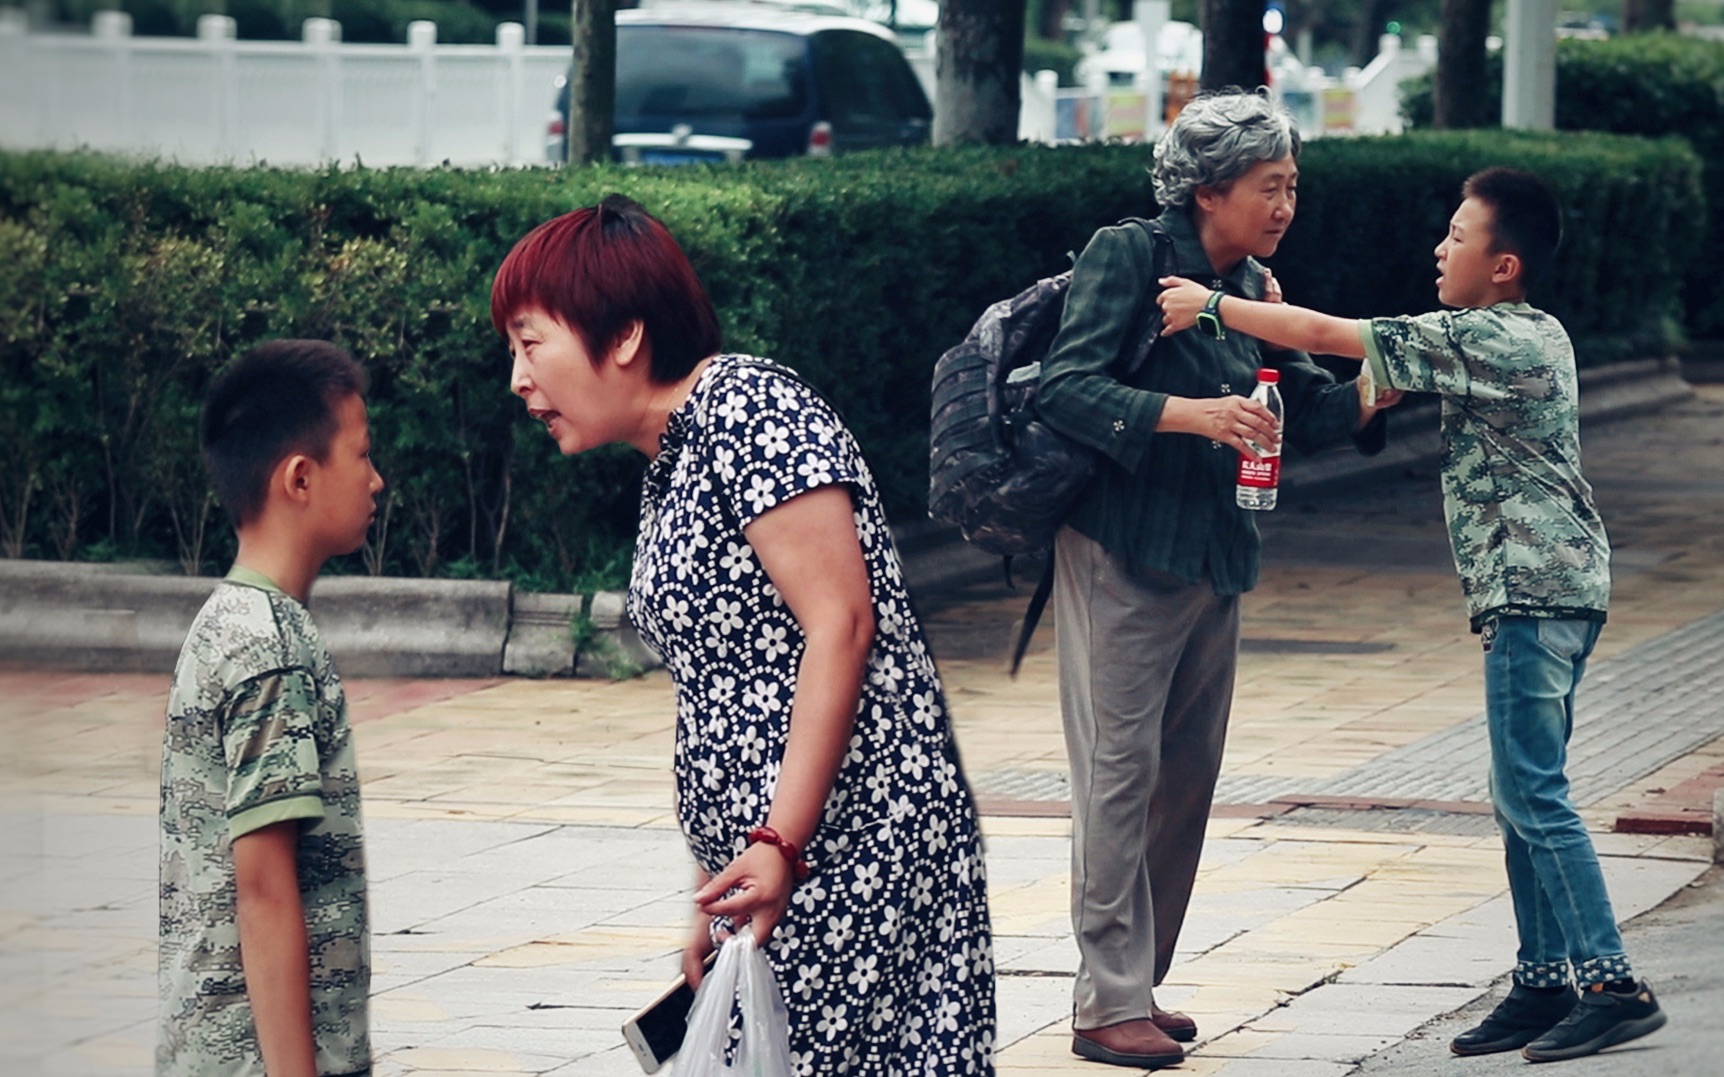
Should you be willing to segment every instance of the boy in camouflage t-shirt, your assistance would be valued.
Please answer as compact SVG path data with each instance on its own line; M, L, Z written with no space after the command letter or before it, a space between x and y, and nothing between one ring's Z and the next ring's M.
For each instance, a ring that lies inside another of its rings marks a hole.
M177 1077L268 1074L272 1077L332 1077L370 1073L368 1030L369 946L358 780L342 682L304 603L324 560L362 545L382 482L370 462L361 370L344 351L320 341L279 341L256 348L218 375L206 401L200 432L212 480L240 535L235 565L198 614L183 648L169 699L162 767L158 1075Z
M1525 172L1493 168L1470 177L1446 238L1436 249L1439 300L1456 311L1356 321L1228 296L1219 300L1220 325L1283 346L1364 359L1373 380L1396 391L1434 392L1442 397L1444 511L1472 625L1484 638L1492 797L1503 841L1520 942L1513 989L1483 1022L1451 1042L1455 1054L1471 1055L1519 1049L1533 1062L1575 1058L1648 1034L1667 1020L1647 984L1631 972L1590 835L1571 801L1564 766L1576 690L1605 618L1609 594L1609 544L1580 465L1578 393L1573 348L1559 321L1525 303L1527 288L1551 262L1561 237L1561 210L1547 185ZM1161 300L1169 333L1192 326L1211 295L1202 285L1169 277Z

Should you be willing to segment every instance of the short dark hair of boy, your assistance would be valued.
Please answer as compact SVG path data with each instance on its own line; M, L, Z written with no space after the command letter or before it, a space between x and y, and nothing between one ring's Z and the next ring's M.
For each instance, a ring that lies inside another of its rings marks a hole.
M278 340L256 346L222 369L212 381L205 398L200 425L200 440L205 462L218 498L237 527L255 520L265 505L270 477L278 463L291 454L302 453L323 462L339 425L338 406L346 398L365 394L368 380L365 370L343 348L318 340Z
M1530 172L1504 167L1495 167L1474 174L1464 182L1463 197L1473 198L1491 208L1493 221L1493 252L1515 254L1522 263L1521 284L1527 290L1542 279L1552 263L1562 238L1562 211L1557 197L1545 181Z

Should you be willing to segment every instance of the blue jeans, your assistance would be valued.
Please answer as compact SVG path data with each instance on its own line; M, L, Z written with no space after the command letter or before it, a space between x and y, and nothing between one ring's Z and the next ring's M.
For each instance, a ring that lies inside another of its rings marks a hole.
M1491 793L1503 839L1519 939L1515 981L1531 987L1561 986L1572 978L1580 986L1632 976L1593 843L1570 797L1565 769L1567 744L1572 732L1576 691L1602 626L1593 620L1499 617L1485 656L1487 719L1491 748Z

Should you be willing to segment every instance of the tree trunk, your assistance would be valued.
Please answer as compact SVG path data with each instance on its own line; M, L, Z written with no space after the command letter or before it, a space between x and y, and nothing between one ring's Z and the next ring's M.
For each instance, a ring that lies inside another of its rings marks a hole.
M1201 0L1200 9L1204 52L1200 88L1206 91L1233 87L1248 90L1265 84L1267 79L1265 64L1264 0Z
M1072 0L1046 0L1041 9L1038 31L1039 36L1047 41L1066 42L1065 20L1072 7Z
M1635 33L1659 30L1674 30L1676 26L1673 0L1625 0L1623 20L1624 33Z
M1434 87L1433 126L1439 129L1477 128L1492 124L1489 93L1486 84L1486 40L1489 28L1491 0L1443 0L1438 59Z
M946 0L941 4L937 34L936 83L933 141L938 147L968 144L1004 145L1017 142L1020 105L1020 84L1027 0Z
M1299 41L1301 34L1312 30L1323 16L1326 0L1286 0L1282 36L1290 48L1297 53L1300 47ZM1309 56L1301 56L1301 60L1309 60Z
M1351 50L1351 62L1362 69L1375 58L1379 50L1378 46L1384 23L1382 16L1387 4L1386 0L1363 0L1359 20L1355 27Z
M609 161L614 127L616 42L615 14L618 0L573 0L571 31L573 50L566 142L568 164L577 166Z

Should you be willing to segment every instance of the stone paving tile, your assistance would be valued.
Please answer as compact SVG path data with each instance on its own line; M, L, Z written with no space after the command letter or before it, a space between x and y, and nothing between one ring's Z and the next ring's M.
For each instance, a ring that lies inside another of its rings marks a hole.
M1308 1032L1264 1033L1249 1025L1246 1031L1204 1045L1203 1053L1217 1056L1290 1061L1305 1061L1351 1065L1399 1041L1400 1034L1325 1034Z
M1230 1060L1209 1072L1217 1077L1344 1077L1352 1071L1354 1063L1341 1063L1304 1059L1259 1058L1247 1057Z
M1075 942L1069 933L1057 938L995 934L996 967L1009 973L1047 977L1075 977L1079 954Z
M1072 980L1068 977L999 976L997 982L998 1039L1003 1043L1017 1043L1042 1029L1052 1027L1068 1027L1072 1009Z
M1333 983L1294 999L1287 1005L1247 1024L1250 1030L1270 1032L1299 1032L1327 1035L1349 1034L1386 1035L1399 1038L1426 1022L1432 1012L1450 1012L1479 997L1483 988L1400 985L1357 985Z
M632 1053L625 1047L616 1047L608 1051L585 1058L548 1072L549 1077L635 1077L640 1077L642 1071ZM415 1077L432 1077L422 1074Z
M1715 704L1724 689L1724 612L1682 627L1593 666L1579 693L1568 767L1576 803L1588 804L1724 736L1724 709ZM1328 780L1300 786L1297 791L1330 796L1404 797L1467 801L1487 801L1488 744L1482 715L1389 753L1375 752L1367 762Z

